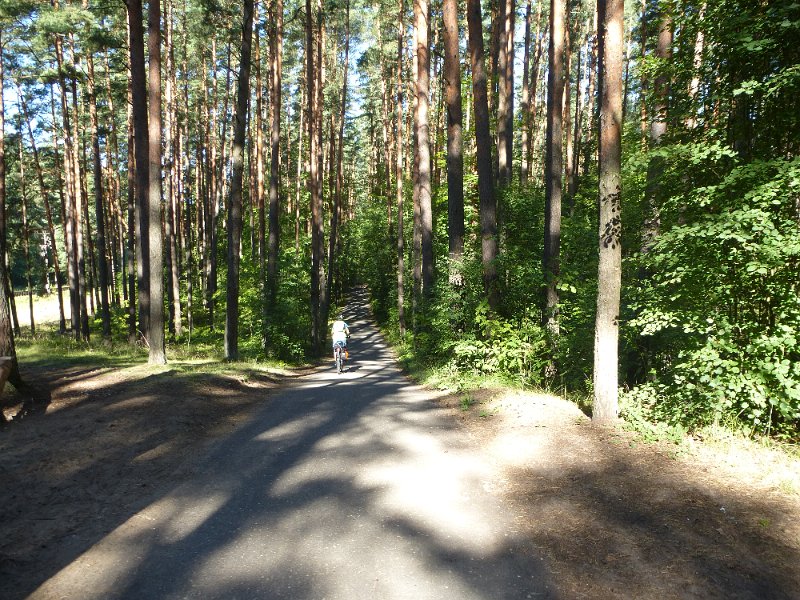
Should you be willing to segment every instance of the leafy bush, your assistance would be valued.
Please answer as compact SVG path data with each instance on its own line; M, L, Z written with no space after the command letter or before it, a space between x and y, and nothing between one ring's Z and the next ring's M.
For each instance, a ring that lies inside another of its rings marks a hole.
M543 370L549 359L549 348L544 330L537 324L526 318L517 323L490 314L488 306L485 302L479 305L475 315L473 333L464 336L453 345L452 365L457 369L478 371L487 374L501 374L511 376L526 384L536 384L541 382Z

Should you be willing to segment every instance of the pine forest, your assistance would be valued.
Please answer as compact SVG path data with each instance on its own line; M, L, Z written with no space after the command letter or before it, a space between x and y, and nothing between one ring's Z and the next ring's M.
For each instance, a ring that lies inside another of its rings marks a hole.
M131 346L155 366L192 347L224 361L307 363L329 356L329 325L354 289L368 289L373 315L407 369L453 380L489 380L581 398L597 423L619 419L682 433L714 424L786 442L800 441L800 5L787 0L530 0L150 0L1 0L0 5L0 355L12 357L8 380L19 391L31 386L17 349L58 339L106 352ZM55 323L34 319L34 301L45 296L58 300Z

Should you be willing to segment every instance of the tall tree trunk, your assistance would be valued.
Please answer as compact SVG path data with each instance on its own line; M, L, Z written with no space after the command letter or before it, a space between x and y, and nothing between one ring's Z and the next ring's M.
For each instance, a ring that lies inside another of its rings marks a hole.
M302 172L303 160L303 149L304 117L307 117L307 109L305 106L305 88L301 87L300 94L298 133L297 165L296 176L295 201L295 254L299 256L300 246L300 218L301 214L300 209Z
M247 109L250 92L250 62L252 39L254 0L245 0L241 49L241 56L235 113L235 125L232 150L232 177L228 210L227 297L225 339L225 358L233 362L239 359L238 343L240 246L242 230L242 205L244 158Z
M686 127L691 130L697 126L698 103L700 87L700 78L703 61L703 57L705 41L704 24L704 18L707 6L706 2L703 2L697 18L698 26L695 38L693 61L693 72L688 91L691 103L690 108L690 115L686 121Z
M328 269L326 286L327 290L326 294L328 298L332 300L333 286L335 267L336 247L338 235L339 220L342 202L341 198L343 178L344 127L347 103L350 38L350 1L346 0L345 33L345 47L343 65L343 78L340 109L338 121L338 153L335 159L335 178L333 199L331 208L328 261Z
M467 0L467 15L470 59L472 72L478 180L480 203L480 222L482 249L483 285L490 308L494 311L498 309L500 299L497 279L496 260L498 251L497 236L496 200L494 194L491 151L491 140L489 120L489 110L487 92L487 79L484 64L484 49L480 0Z
M429 127L429 72L430 68L429 43L430 6L428 0L414 0L415 29L417 33L417 60L418 64L417 81L417 100L415 124L417 135L417 151L419 158L419 195L421 238L422 294L426 299L432 296L434 279L433 224L431 189L431 165Z
M530 72L530 113L528 117L529 138L530 140L527 153L523 155L523 160L527 162L528 173L531 174L533 167L533 151L537 143L539 126L537 122L538 104L537 90L539 90L539 81L540 63L544 48L544 41L549 30L549 24L544 34L541 31L542 9L543 0L539 0L537 10L537 20L535 36L536 42L536 48L534 57L533 66Z
M25 120L33 154L39 189L43 200L48 227L48 232L50 240L49 248L54 267L59 310L59 331L64 334L66 327L62 288L62 276L56 243L55 230L48 190L44 178L44 174L32 129L30 115L22 91L18 86L18 96L20 100L22 113Z
M545 291L543 321L554 340L559 335L558 310L559 299L557 285L560 272L560 242L563 163L562 144L563 135L562 124L562 103L564 88L565 14L565 0L551 0L550 9L550 31L548 81L545 180L545 225L543 267Z
M403 127L403 65L404 33L405 26L404 21L405 11L404 0L398 0L398 18L397 89L396 114L397 122L396 126L397 132L397 148L395 174L397 213L397 292L398 324L401 336L405 335L406 328L405 317L404 284L404 254L405 250L404 231L403 182L403 146L404 142Z
M148 35L149 70L148 77L149 138L148 153L148 234L150 319L147 336L149 345L149 364L165 364L164 298L163 245L161 203L162 188L161 157L161 32L160 21L161 17L160 2L155 0L149 2Z
M594 162L595 153L594 152L594 139L597 129L597 122L598 118L597 109L598 104L595 98L595 89L598 71L597 65L598 51L598 19L597 4L595 4L593 15L593 21L591 33L592 38L591 51L588 58L589 62L589 75L587 95L587 118L588 124L582 175L587 175L590 167Z
M74 171L75 199L74 211L76 260L78 267L78 274L80 313L80 333L79 337L85 341L89 341L89 311L87 305L87 291L91 300L91 286L87 284L86 265L84 243L84 224L87 229L86 236L90 243L89 257L93 254L91 250L91 236L88 230L89 225L88 212L88 195L85 184L85 170L82 165L81 154L85 157L85 150L81 153L81 148L79 130L80 117L77 79L73 78L71 87L72 101L74 112L72 122L73 155L72 160ZM76 67L80 64L75 50L74 39L70 35L72 62Z
M579 45L577 56L575 107L573 122L572 145L572 151L569 155L570 164L570 168L567 179L567 193L570 203L570 212L571 214L574 206L574 197L577 191L577 178L580 164L581 148L581 140L583 124L582 101L583 96L582 89L582 81L583 77L582 70L582 53ZM586 35L587 49L588 49L588 32Z
M568 203L570 203L569 192L571 182L573 178L573 140L572 129L574 125L573 117L571 108L572 86L572 70L573 42L574 36L571 30L569 16L567 13L565 21L565 77L562 109L563 119L563 129L565 146L564 159L564 179L566 180L567 196ZM579 91L579 80L576 79L576 87Z
M647 104L646 100L648 93L649 82L643 74L640 79L640 92L639 97L640 109L640 124L641 144L642 148L646 148L647 130L647 123L648 119L647 112ZM648 30L647 13L648 4L647 0L641 0L640 35L640 52L639 61L644 63L646 56L646 46ZM598 0L598 25L601 25L601 20L599 15L600 7ZM600 34L598 29L598 36Z
M87 82L89 98L89 103L93 165L95 212L97 231L98 274L101 302L102 335L107 338L111 338L111 329L108 284L108 258L106 240L105 218L103 194L102 165L99 140L96 91L94 76L94 59L90 50L87 54L87 69L88 75Z
M460 267L464 246L464 201L463 178L463 157L461 79L457 0L445 0L443 6L444 32L444 67L445 95L447 111L447 174L448 196L448 221L450 272L451 283L461 283Z
M606 422L616 419L618 411L618 346L621 275L621 175L622 59L624 30L623 17L624 13L623 0L598 0L598 21L600 25L600 55L601 81L599 149L599 253L597 306L594 351L594 394L593 421Z
M127 4L128 10L131 77L136 179L135 179L136 242L139 318L139 329L142 336L149 336L150 323L150 289L149 211L148 200L150 178L149 167L149 143L147 93L147 85L145 75L144 38L142 0L129 0Z
M177 150L178 138L176 134L177 124L176 95L176 82L174 48L173 7L172 0L165 0L165 44L166 66L165 99L166 104L164 133L165 137L164 146L167 153L165 161L166 203L166 212L164 221L167 246L166 256L168 285L167 284L169 332L174 337L180 337L182 332L179 277L180 265L177 240L180 221L178 210L179 179L178 174L180 159Z
M498 92L497 132L498 182L501 187L510 184L512 169L513 143L513 88L514 40L515 0L499 0L502 6L500 13L499 57L497 70Z
M315 104L316 110L315 118L316 122L317 148L317 155L315 159L318 164L316 184L318 188L317 195L319 202L319 213L317 242L319 255L320 313L317 323L320 328L318 338L323 345L327 338L327 325L330 300L327 295L325 268L324 217L324 196L323 189L325 168L324 119L324 83L326 79L325 51L326 43L326 32L323 0L316 0L316 10L318 35L316 41L316 59L317 69L315 75L317 79L316 88L317 99Z
M278 268L280 233L280 131L282 99L282 58L283 36L283 0L276 0L274 4L274 25L270 56L270 100L272 107L272 119L270 140L271 144L269 192L269 225L267 275L268 292L267 297L267 303L270 308L274 308L277 296L278 284Z
M309 172L308 183L311 202L311 223L312 246L311 287L312 347L315 355L321 355L324 339L321 339L321 307L320 288L322 280L321 275L321 262L323 258L322 219L322 205L318 153L317 113L318 109L317 79L316 48L314 30L315 14L312 10L312 0L306 0L306 82L308 93Z
M136 230L137 220L136 216L137 210L137 189L139 174L136 164L136 143L133 106L133 87L132 76L128 80L127 122L128 137L127 166L127 251L126 260L127 264L128 312L128 342L132 344L138 340L137 330L136 307L137 301L136 290L137 272L136 261L137 257ZM138 258L141 262L141 253Z
M255 197L250 200L255 204L257 213L257 239L259 274L259 280L263 288L264 297L267 298L266 263L267 254L266 245L266 215L264 199L264 134L263 130L264 104L260 34L260 28L256 25L256 34L253 41L253 47L255 74L255 138L254 142L255 158ZM258 0L254 4L254 19L257 24L259 17L258 13L260 5Z
M529 165L527 158L530 146L530 87L529 82L530 74L530 56L532 13L532 0L527 0L526 6L525 23L522 83L520 104L521 126L521 150L520 173L520 183L526 185L528 181Z
M33 305L33 296L31 266L30 253L30 234L27 213L27 192L25 183L25 179L22 138L21 133L21 125L20 123L19 159L20 189L22 216L23 249L25 262L25 270L29 308L29 318L31 335L35 335L35 325Z
M74 219L77 187L74 178L75 171L72 165L74 154L71 122L67 99L67 91L66 78L63 62L63 38L57 34L54 38L58 71L64 140L64 159L63 168L66 189L65 200L62 204L64 215L63 221L65 230L64 234L70 297L70 304L71 324L73 335L76 339L80 339L81 315L75 228L76 224ZM0 255L0 261L4 262L4 258ZM54 6L58 8L57 2Z
M670 89L670 78L663 72L671 62L673 34L672 29L672 19L665 6L660 19L656 55L662 72L655 79L653 89L653 102L652 118L649 130L649 142L651 150L658 147L667 131L667 114ZM649 160L646 177L646 192L647 204L642 236L642 252L646 253L651 249L659 234L660 228L660 210L662 201L660 180L663 175L665 164L663 157L655 156Z

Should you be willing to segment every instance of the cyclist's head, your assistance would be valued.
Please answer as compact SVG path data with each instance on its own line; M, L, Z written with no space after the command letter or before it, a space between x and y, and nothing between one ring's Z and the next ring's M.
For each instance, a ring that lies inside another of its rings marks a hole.
M338 317L339 320L344 320L344 314L342 313L340 313Z

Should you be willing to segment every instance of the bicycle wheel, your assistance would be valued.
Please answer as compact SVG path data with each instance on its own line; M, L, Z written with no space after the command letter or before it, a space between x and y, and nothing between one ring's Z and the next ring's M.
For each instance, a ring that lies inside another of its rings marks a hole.
M336 360L337 373L341 373L343 368L342 361L342 356L341 349L337 348L335 362Z

